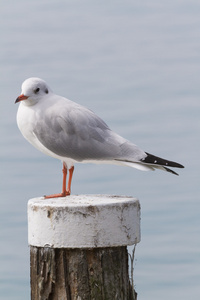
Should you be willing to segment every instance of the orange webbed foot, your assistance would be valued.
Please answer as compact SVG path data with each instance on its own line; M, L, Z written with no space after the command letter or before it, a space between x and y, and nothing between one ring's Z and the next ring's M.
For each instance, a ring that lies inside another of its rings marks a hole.
M70 192L66 191L58 194L46 195L44 197L45 199L56 198L61 197L65 197L70 195Z

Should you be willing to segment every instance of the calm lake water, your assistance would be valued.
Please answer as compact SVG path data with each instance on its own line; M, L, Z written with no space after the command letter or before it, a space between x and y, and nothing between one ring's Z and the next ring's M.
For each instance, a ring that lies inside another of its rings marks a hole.
M61 163L37 151L23 139L16 125L16 114L18 106L13 103L21 91L21 84L27 77L36 76L45 79L55 92L90 108L105 120L110 127L148 152L182 163L186 168L180 171L179 177L161 171L151 172L143 172L130 168L123 168L114 166L76 165L72 189L73 194L106 194L131 195L138 198L141 204L141 241L136 248L134 267L134 278L139 300L200 299L200 203L199 199L200 97L200 4L198 0L136 1L59 1L12 1L8 0L1 3L0 19L1 27L1 46L0 50L1 70L0 91L1 127L0 172L1 176L0 219L0 299L26 300L30 299L29 276L29 250L27 240L27 221L26 206L29 199L49 193L59 192L61 185Z

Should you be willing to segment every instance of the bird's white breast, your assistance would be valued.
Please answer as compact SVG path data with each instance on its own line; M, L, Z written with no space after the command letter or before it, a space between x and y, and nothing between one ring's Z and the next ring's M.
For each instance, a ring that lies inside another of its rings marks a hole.
M35 122L34 118L35 114L34 110L32 106L26 106L23 102L21 103L20 103L17 114L17 124L22 134L30 143L34 145L35 143L36 138L33 131L34 127L34 122Z
M36 121L37 121L37 117L39 117L37 113L37 104L33 106L29 106L25 105L22 101L19 106L17 114L17 124L24 138L36 148L42 152L47 155L58 159L67 164L65 165L69 168L74 165L75 161L71 159L66 157L62 157L58 155L57 155L45 147L38 139L34 133L34 129Z
M34 133L34 130L36 119L37 114L34 108L34 106L27 106L23 104L25 103L20 103L17 115L17 123L20 130L25 139L27 140L35 147L39 150L48 155L51 155L52 157L52 152L51 154L47 152L50 152L47 148L43 146Z

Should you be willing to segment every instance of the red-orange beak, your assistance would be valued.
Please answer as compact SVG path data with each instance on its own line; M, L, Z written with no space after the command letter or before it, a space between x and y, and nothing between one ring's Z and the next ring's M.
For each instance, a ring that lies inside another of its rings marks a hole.
M15 103L17 103L24 100L28 99L28 97L23 94L22 94L16 99Z

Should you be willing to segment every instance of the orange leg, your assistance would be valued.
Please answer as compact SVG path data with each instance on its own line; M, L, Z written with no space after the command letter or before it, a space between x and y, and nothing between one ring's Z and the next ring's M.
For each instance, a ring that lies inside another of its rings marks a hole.
M67 190L66 191L67 195L70 195L71 193L71 185L72 179L74 168L74 166L70 168L69 171L69 177L68 181Z
M44 196L46 200L48 198L67 197L65 196L70 195L71 191L71 184L74 168L75 167L70 168L69 171L69 177L67 189L66 188L67 171L67 169L65 165L64 164L63 162L63 171L62 169L63 174L63 178L62 193L49 195L48 196Z
M67 169L65 165L64 164L63 162L63 170L62 168L63 176L63 180L62 189L62 193L65 197L66 195L66 185L67 173Z

